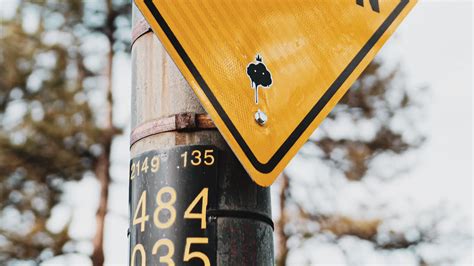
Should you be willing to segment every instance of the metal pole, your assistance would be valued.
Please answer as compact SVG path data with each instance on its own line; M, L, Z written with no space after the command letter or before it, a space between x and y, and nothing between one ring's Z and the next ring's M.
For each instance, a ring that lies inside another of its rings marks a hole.
M270 189L260 187L253 182L236 158L200 104L194 93L155 35L151 31L135 5L133 11L132 74L132 121L130 177L130 265L153 265L161 263L171 265L274 265L273 242L273 224L271 217Z

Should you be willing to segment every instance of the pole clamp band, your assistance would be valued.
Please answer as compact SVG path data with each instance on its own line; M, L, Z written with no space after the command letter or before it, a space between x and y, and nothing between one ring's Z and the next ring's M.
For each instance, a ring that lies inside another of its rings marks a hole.
M132 47L136 40L145 34L152 31L152 30L149 25L146 21L145 19L142 19L138 21L133 27L131 35L132 43L131 41L131 45Z
M265 215L257 212L245 210L225 210L219 209L221 210L209 210L206 214L210 217L220 217L231 218L248 219L262 222L268 225L272 228L272 231L274 231L274 224L272 219Z
M158 134L166 132L176 131L180 132L187 131L194 131L210 129L216 129L215 125L208 114L198 114L190 112L185 112L157 119L152 120L141 124L132 130L130 137L130 147L138 141L149 136Z

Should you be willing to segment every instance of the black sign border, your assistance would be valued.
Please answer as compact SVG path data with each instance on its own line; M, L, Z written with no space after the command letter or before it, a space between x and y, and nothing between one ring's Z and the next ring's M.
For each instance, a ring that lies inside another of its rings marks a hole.
M203 78L157 8L153 3L153 0L143 0L146 5L182 60L213 106L255 169L263 173L270 173L278 164L321 111L336 93L347 79L388 29L402 12L411 0L400 0L400 2L357 54L351 61L304 118L271 158L267 163L262 163L258 160L236 128Z

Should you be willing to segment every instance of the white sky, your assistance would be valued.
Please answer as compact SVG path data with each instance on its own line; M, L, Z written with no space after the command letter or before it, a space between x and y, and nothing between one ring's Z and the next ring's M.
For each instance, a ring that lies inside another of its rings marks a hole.
M468 212L472 210L472 72L472 39L473 35L472 14L472 1L420 1L400 27L397 34L382 50L383 55L390 57L396 55L400 56L402 65L411 83L417 85L426 85L431 89L428 101L428 140L418 158L419 162L413 172L407 174L406 180L400 184L400 189L415 198L418 204L428 204L443 199L451 201L459 205ZM425 193L417 193L421 187Z

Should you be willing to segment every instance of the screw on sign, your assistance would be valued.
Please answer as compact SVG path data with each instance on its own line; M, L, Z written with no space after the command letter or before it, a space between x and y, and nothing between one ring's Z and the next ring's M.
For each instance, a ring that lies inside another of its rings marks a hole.
M268 118L264 112L263 113L260 109L254 114L256 122L260 125L264 125L267 122Z

